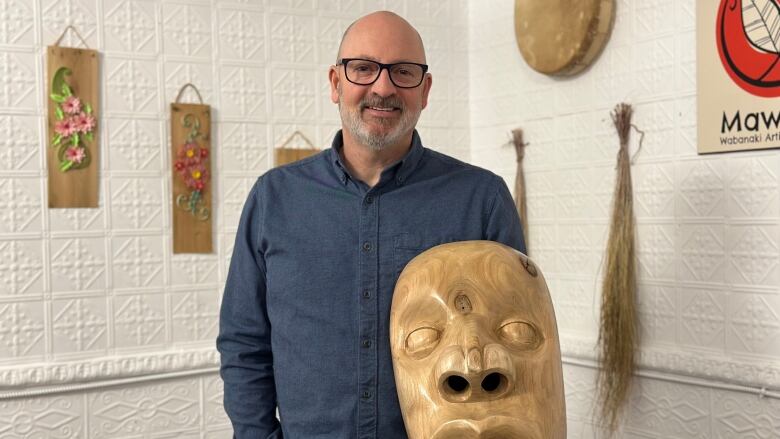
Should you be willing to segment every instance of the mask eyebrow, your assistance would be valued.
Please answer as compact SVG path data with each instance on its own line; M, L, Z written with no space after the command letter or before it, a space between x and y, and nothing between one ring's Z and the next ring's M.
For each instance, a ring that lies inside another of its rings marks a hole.
M437 326L433 322L445 322L447 318L447 303L437 294L427 294L432 290L429 288L422 288L423 294L419 294L409 291L403 301L398 303L404 310L399 314L398 322L406 322L417 325L421 322L427 322L429 326Z

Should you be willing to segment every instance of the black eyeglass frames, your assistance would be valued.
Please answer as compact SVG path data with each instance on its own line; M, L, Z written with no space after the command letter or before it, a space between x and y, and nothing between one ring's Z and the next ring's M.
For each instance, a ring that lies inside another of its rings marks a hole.
M424 64L405 62L386 64L370 60L355 58L342 58L337 65L344 65L346 77L348 81L358 85L369 85L374 83L379 77L382 70L387 69L391 81L396 87L403 88L415 88L421 84L428 69L428 65Z

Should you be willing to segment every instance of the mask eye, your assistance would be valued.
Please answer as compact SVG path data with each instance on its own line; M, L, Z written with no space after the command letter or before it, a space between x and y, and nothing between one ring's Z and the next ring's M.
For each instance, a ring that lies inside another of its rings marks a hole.
M438 344L440 337L440 333L437 329L429 327L422 327L415 330L408 335L406 339L406 350L409 355L417 358L421 358L428 355Z
M542 340L540 335L533 325L528 323L519 321L513 321L507 323L500 327L498 331L501 338L511 346L523 350L532 350L539 346Z

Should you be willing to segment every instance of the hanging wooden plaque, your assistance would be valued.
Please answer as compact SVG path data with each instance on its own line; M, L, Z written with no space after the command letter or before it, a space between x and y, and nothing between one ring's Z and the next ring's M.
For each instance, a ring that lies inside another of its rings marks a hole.
M213 252L212 237L212 214L210 109L210 105L178 103L178 96L175 102L171 104L171 154L173 165L172 173L173 179L172 190L173 234L173 253L209 253Z
M297 161L321 152L317 149L305 148L307 149L279 148L275 148L275 165L279 166Z
M47 140L48 196L50 208L81 208L98 207L98 173L99 163L98 148L99 92L98 51L78 48L59 47L60 38L55 45L47 47L47 69L48 135Z
M320 152L320 150L314 147L313 143L302 133L297 130L291 134L279 147L275 148L275 166L279 166L297 161L316 154ZM300 138L308 147L304 148L297 148L289 146L293 144L296 138Z

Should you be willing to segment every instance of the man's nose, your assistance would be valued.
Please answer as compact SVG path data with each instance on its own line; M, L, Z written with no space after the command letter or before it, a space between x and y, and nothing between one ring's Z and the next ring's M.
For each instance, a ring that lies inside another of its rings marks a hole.
M372 92L382 97L387 97L396 93L396 87L392 82L390 78L390 74L389 69L382 69L377 79L372 85Z
M508 352L503 346L493 343L482 346L473 338L462 345L453 345L443 351L437 362L436 373L438 390L441 396L449 402L460 403L497 400L503 398L514 388L516 380L512 359Z

